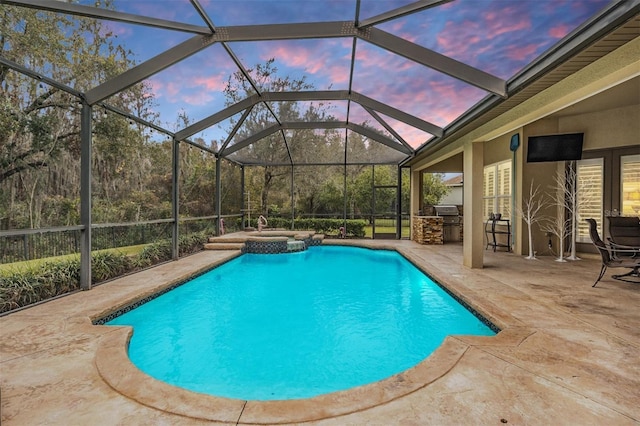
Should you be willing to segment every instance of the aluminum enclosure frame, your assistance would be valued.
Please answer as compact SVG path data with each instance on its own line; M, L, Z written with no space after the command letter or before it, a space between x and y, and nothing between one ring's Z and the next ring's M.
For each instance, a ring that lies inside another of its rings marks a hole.
M508 81L499 78L461 62L379 29L375 25L446 3L451 0L420 0L359 22L360 0L356 0L355 19L350 21L316 22L216 27L198 0L189 0L205 25L195 25L57 1L33 0L0 0L0 4L151 27L191 34L190 38L105 82L82 92L0 56L1 65L77 97L82 104L81 121L81 223L82 235L81 258L81 289L91 289L91 230L93 226L91 214L91 187L92 111L101 108L119 114L167 135L173 142L172 182L173 186L173 257L178 257L178 205L179 143L186 143L215 154L218 180L220 162L223 158L241 165L243 190L245 165L257 166L276 165L264 162L252 163L239 163L228 156L272 134L280 132L289 153L289 163L278 165L296 167L284 133L285 129L302 128L306 129L345 128L344 160L336 163L318 163L327 166L344 166L346 183L348 129L406 155L400 162L394 162L399 168L410 163L417 153L432 151L448 141L461 128L496 105L506 101L548 70L611 28L639 11L640 0L615 1L593 18L564 39L531 65ZM195 123L173 132L109 105L105 101L110 97L219 42L254 90L254 94ZM420 65L435 70L487 92L487 97L445 128L441 127L352 90L356 43L368 43ZM353 47L350 62L349 90L294 92L261 92L227 43L239 41L318 39L323 38L351 38ZM315 100L338 100L347 102L347 120L310 123L293 123L280 120L267 103L271 101L310 101ZM188 140L191 136L239 113L243 115L218 151ZM277 123L271 127L232 144L233 138L254 107L262 103L267 107ZM431 135L417 150L410 147L380 113ZM385 135L350 121L349 113L351 102L359 103L391 136ZM219 199L216 199L218 226L221 216ZM366 164L390 164L383 161ZM344 218L347 212L345 199ZM401 210L398 202L398 218Z

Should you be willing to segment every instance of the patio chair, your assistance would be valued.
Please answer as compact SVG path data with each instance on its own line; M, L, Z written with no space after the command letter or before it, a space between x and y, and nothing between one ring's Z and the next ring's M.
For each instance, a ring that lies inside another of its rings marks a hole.
M632 269L628 273L620 275L612 275L612 278L626 282L637 283L638 281L626 279L626 277L640 277L640 257L635 256L640 248L640 247L632 247L615 244L616 245L608 244L602 241L598 233L596 220L590 218L585 220L589 223L589 231L591 240L598 250L601 256L602 262L601 270L599 275L592 287L595 287L600 280L604 275L607 268L623 268Z
M631 257L640 257L640 217L624 216L613 216L608 218L609 226L609 236L608 240L614 248L633 248L637 250Z

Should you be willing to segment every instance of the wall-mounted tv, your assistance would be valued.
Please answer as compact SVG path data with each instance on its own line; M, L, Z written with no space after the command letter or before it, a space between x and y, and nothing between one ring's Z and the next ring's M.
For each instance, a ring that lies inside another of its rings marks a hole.
M561 134L538 136L528 136L527 162L571 161L577 160L581 160L584 133L572 133L568 134Z

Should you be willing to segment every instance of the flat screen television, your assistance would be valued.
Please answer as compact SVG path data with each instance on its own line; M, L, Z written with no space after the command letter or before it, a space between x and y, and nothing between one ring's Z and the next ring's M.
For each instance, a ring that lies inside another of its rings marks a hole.
M577 160L581 160L584 133L572 133L568 134L562 134L538 136L528 136L527 162L571 161Z

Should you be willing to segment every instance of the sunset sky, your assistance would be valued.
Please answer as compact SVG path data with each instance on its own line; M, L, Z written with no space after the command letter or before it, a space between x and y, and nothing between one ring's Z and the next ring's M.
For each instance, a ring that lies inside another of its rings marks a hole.
M581 25L606 5L608 0L458 0L380 24L377 28L507 80L569 33ZM447 125L489 93L363 41L357 40L353 90L442 127ZM153 89L162 126L174 131L177 115L184 110L192 122L200 120L224 108L223 88L229 75L238 70L220 43L214 45L151 77L148 81ZM348 90L352 38L331 38L306 40L229 43L230 47L247 69L274 57L280 76L306 77L316 90ZM337 21L355 21L356 0L293 0L283 1L261 0L199 0L217 27L243 25ZM194 35L108 21L108 28L122 45L133 51L137 62L143 62ZM115 10L201 25L205 25L188 0L124 0L115 2ZM411 1L381 0L361 0L359 20L405 5ZM385 117L412 146L416 147L428 140L432 135ZM229 123L222 123L195 136L205 140L224 139ZM352 104L350 120L354 122L374 121L363 108ZM340 120L346 119L346 102L333 102L331 112ZM81 1L80 4L93 5L94 1Z

